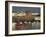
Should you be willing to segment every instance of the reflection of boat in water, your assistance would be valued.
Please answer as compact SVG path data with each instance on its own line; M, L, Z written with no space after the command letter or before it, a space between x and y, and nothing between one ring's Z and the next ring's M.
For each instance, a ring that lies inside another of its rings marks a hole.
M27 21L27 23L21 22L17 22L15 28L16 26L16 30L22 30L31 29L32 27L30 22L30 25Z
M40 22L38 21L34 22L36 21L32 22L28 22L26 21L22 22L18 21L20 22L16 22L16 25L15 23L13 27L16 27L13 29L20 30L24 30L35 29L40 29Z

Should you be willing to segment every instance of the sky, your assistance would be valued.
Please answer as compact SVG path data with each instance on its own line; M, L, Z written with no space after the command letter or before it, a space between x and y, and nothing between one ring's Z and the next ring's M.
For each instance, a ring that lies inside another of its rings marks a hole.
M40 13L40 7L19 7L13 6L12 9L12 11L16 12L14 11L21 11L19 12L24 11L22 12L26 11L30 11L34 13Z

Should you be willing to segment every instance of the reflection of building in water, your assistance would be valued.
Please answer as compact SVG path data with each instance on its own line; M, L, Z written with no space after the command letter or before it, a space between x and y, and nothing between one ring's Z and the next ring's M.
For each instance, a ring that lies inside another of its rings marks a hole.
M28 11L20 13L15 13L17 12L12 13L13 19L12 17L13 21L12 19L13 23L18 23L16 24L14 29L18 30L22 30L31 29L39 29L40 27L40 14L38 13L34 13ZM22 24L19 23L22 22Z

